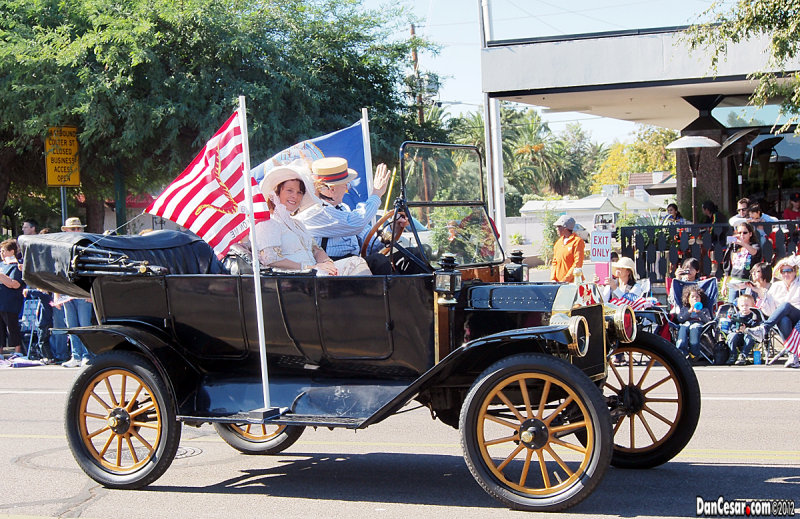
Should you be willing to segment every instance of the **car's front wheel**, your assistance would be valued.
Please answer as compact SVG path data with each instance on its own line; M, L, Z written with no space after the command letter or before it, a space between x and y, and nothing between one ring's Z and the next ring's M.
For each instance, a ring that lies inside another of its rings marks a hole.
M130 352L111 352L99 356L77 377L69 394L65 417L65 425L68 442L77 463L92 479L109 488L132 489L143 487L154 481L164 473L174 458L180 441L181 425L177 420L172 400L165 385L150 362L140 355Z
M531 511L558 511L578 503L592 492L604 475L611 457L611 427L607 408L598 389L582 371L559 359L543 354L519 354L500 360L483 372L470 389L461 412L460 423L463 452L470 471L481 486L492 496L512 508ZM582 444L579 435L588 440Z
M221 438L233 448L245 454L254 455L263 455L276 454L281 452L296 442L306 428L299 426L259 424L237 424L215 423L214 427Z

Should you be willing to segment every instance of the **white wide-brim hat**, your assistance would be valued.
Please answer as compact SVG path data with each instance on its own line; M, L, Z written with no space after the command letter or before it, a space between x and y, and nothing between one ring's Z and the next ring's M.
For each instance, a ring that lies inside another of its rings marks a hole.
M636 267L634 262L631 258L622 256L617 262L612 263L612 269L622 268L630 270L635 281L639 279L636 273Z
M308 208L316 202L313 185L310 179L310 171L304 161L298 159L287 165L278 166L267 172L261 182L259 187L266 198L269 198L270 193L274 193L277 186L288 180L300 180L304 185L306 191L298 207L298 211Z

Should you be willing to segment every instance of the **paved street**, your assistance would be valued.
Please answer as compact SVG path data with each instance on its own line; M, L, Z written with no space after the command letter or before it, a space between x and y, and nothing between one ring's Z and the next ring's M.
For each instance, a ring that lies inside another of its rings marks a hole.
M222 442L211 427L184 427L179 455L166 474L144 491L118 491L101 488L81 472L67 448L62 421L67 391L77 371L54 366L1 370L0 379L0 514L39 517L79 517L121 519L212 517L383 517L388 518L435 517L479 518L528 516L506 509L483 492L470 475L461 455L458 432L430 419L427 409L414 410L362 431L308 430L295 445L281 455L258 457L241 455ZM546 517L695 517L696 498L793 498L800 506L800 447L797 442L800 413L800 371L776 367L698 367L704 404L698 429L687 449L675 460L656 469L640 471L610 469L597 491L585 501L565 514L553 514Z

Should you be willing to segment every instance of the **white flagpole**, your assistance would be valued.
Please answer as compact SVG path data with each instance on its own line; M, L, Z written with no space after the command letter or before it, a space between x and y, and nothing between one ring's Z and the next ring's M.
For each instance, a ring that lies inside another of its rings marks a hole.
M245 96L239 96L239 104L238 113L242 134L244 162L245 197L247 217L250 231L250 240L252 252L253 275L259 343L262 380L262 390L265 411L271 408L269 389L269 382L265 338L265 330L263 314L263 308L260 278L260 268L254 217L253 199L251 181L249 146L246 113Z
M365 160L365 176L367 180L367 192L368 194L372 192L373 182L373 170L371 152L371 146L369 130L369 125L368 110L365 106L362 110L361 124L363 145Z

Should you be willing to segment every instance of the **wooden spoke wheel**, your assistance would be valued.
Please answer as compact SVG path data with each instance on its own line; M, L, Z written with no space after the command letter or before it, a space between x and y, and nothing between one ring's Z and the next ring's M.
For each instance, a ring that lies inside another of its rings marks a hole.
M141 356L128 352L113 352L99 356L77 378L69 395L66 414L66 427L69 444L74 456L83 470L95 481L112 488L138 488L153 482L169 467L176 453L180 438L180 424L176 419L173 403L165 386L151 364Z
M260 455L275 454L281 452L296 442L306 428L299 426L260 424L249 424L245 423L235 424L215 423L214 426L217 432L223 440L235 449L245 454Z
M691 438L698 422L700 410L700 397L699 386L694 372L675 346L656 335L642 332L633 343L623 344L613 353L622 355L622 365L610 365L604 390L612 416L614 436L614 451L611 464L625 468L649 468L670 460L682 450Z
M611 428L606 406L598 389L583 372L560 359L540 354L521 354L502 359L483 372L468 393L461 415L462 446L467 463L474 477L489 494L512 508L535 511L556 511L572 506L588 496L603 477L611 457ZM586 439L582 444L579 435Z

